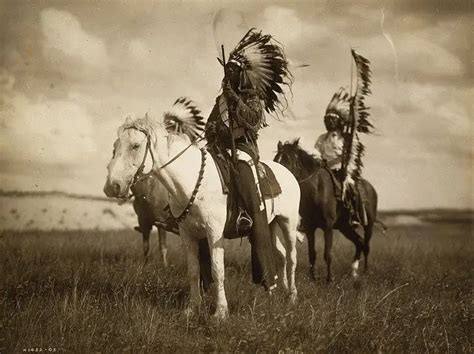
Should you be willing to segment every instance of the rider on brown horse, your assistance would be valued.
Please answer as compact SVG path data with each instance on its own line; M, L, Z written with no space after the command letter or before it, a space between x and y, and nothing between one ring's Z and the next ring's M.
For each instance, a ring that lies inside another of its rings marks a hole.
M344 128L349 124L350 120L349 112L350 110L350 96L344 88L340 88L333 96L326 110L324 121L327 132L319 136L315 144L315 148L320 155L323 165L331 171L341 185L345 185L342 196L336 196L343 199L346 207L350 210L351 223L356 224L360 223L358 211L359 196L349 173L346 177L342 168L342 161L343 157L345 140L348 138L344 132Z
M281 46L274 42L272 37L251 29L231 52L227 63L223 62L225 75L222 85L223 93L217 97L215 105L209 117L206 129L206 136L211 150L231 163L231 183L230 190L239 205L241 212L237 220L238 233L249 235L252 248L252 269L254 282L262 284L267 290L276 286L276 267L274 263L273 249L264 201L258 186L258 177L255 172L259 165L259 153L257 144L258 130L267 125L264 116L264 109L270 113L281 111L281 100L284 96L281 86L291 82L291 75ZM246 225L247 230L242 232Z

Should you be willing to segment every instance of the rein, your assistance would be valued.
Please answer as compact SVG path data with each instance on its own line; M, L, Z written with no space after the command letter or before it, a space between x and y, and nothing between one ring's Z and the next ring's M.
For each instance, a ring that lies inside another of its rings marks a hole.
M315 171L308 176L303 179L297 182L300 184L302 184L306 182L316 175L316 173L319 171L317 170Z
M131 188L137 183L147 178L168 166L180 157L195 143L204 139L202 136L192 142L181 151L163 165L156 169L152 168L150 172L143 174L144 169L147 156L149 151L154 166L155 160L151 146L151 141L149 133L145 129L129 128L130 129L136 129L141 132L144 133L147 139L147 143L143 159L137 171L134 176L129 188ZM178 217L174 217L170 210L170 217L171 221L178 223L186 217L190 210L194 202L203 179L207 156L207 152L205 148L200 148L201 154L201 165L195 187L185 208ZM131 195L125 199L129 199L133 196Z
M130 188L140 181L144 180L154 174L158 171L166 167L175 161L180 157L196 142L203 140L205 138L201 137L193 141L185 148L164 164L158 168L156 170L152 168L152 170L146 174L142 173L144 169L147 156L149 150L152 160L153 166L155 163L155 161L153 153L151 149L151 142L149 134L146 130L133 127L127 129L135 129L145 134L147 138L147 143L145 153L142 162L134 176L133 180L129 188Z
M189 212L191 207L194 203L198 191L201 185L204 175L205 166L207 157L207 153L205 148L201 148L201 166L195 187L189 200L186 206L182 212L178 217L174 217L171 212L171 209L170 211L170 215L173 220L177 223L181 221L186 217Z

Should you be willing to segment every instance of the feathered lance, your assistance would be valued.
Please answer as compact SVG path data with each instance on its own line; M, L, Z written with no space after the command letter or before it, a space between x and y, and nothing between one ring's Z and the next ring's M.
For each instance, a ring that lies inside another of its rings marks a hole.
M236 220L236 224L239 225L240 221L244 219L248 220L250 224L250 228L253 223L252 219L247 212L243 207L245 204L242 196L237 185L237 177L238 173L237 168L237 158L235 142L233 136L233 119L228 105L227 104L229 126L229 130L231 143L231 158L232 162L231 166L230 171L231 184L236 192L235 195L239 211ZM224 83L227 84L227 81L225 67L226 63L225 58L224 44L221 45L222 57L222 62L224 70ZM237 228L238 231L238 225Z
M358 140L358 133L364 133L369 134L372 132L373 126L369 119L368 107L365 105L364 98L371 93L370 87L371 79L370 62L365 58L352 49L351 53L356 69L356 85L354 95L351 95L350 108L350 122L345 131L347 138L345 140L343 164L344 180L347 176L348 172L348 168L352 160L355 162L355 170L350 173L356 184L358 183L361 177L361 170L363 166L362 159L365 149L364 145ZM351 80L351 92L352 90L352 78ZM351 64L351 74L352 72L352 62Z
M236 150L235 143L232 133L233 131L233 121L234 121L231 114L231 110L230 110L228 105L227 104L227 108L228 114L230 135L231 145L231 157L234 164L238 163L237 162ZM222 60L224 71L224 83L227 84L226 72L225 68L226 64L225 53L224 46L222 43L221 47L222 55Z
M348 172L347 170L350 157L353 140L354 127L355 119L354 120L353 102L354 102L352 93L353 85L353 66L352 49L351 52L351 60L350 65L351 65L350 88L350 101L349 110L350 124L346 127L345 136L350 136L350 140L344 139L345 143L343 148L344 154L342 161L343 179L344 181L347 177Z

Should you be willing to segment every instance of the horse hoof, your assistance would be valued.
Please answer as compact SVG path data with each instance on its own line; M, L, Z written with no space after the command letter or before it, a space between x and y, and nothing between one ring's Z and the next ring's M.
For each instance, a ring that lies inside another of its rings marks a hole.
M353 286L355 290L358 290L362 288L362 281L361 283L360 279L357 278L353 283Z
M296 304L297 300L297 292L292 292L291 294L290 292L288 299L289 305L293 306L294 305Z
M225 308L221 307L221 308L216 309L215 313L212 316L212 320L215 322L219 322L224 321L229 317L228 310L229 309Z
M360 260L355 260L351 265L351 270L352 268L351 274L353 278L357 278L358 277L359 261Z
M311 267L309 271L309 275L311 280L314 281L316 281L316 273L313 267Z
M184 313L184 315L187 317L192 317L196 315L199 311L199 307L198 305L192 306L194 305L189 305L185 308Z
M194 309L190 307L187 307L184 311L184 315L187 317L193 317L195 313Z

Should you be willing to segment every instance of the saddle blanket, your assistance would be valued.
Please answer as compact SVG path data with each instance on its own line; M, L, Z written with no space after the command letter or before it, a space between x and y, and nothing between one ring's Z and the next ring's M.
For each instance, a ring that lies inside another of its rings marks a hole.
M230 170L229 161L223 156L210 152L215 162L220 177L223 194L227 194L227 215L226 222L223 234L224 238L231 239L244 236L237 231L237 221L239 213L239 207L236 196L229 192L230 178ZM260 202L260 210L265 210L265 204L264 200L274 198L281 194L281 188L272 170L265 164L260 162L255 167L254 160L246 153L237 149L237 156L239 160L245 162L250 166L258 191Z
M273 172L269 166L262 162L259 162L255 169L253 167L252 169L254 176L255 182L260 185L260 189L261 193L265 199L273 198L281 194L281 188ZM221 155L217 155L211 151L210 153L216 164L221 182L222 190L223 194L228 194L229 192L230 177L229 162ZM238 160L247 162L251 167L254 165L253 161L249 155L243 151L237 150ZM256 175L255 170L256 170L258 176Z

